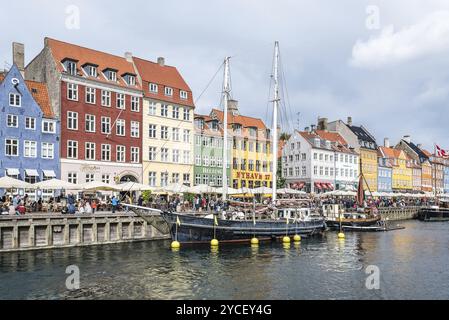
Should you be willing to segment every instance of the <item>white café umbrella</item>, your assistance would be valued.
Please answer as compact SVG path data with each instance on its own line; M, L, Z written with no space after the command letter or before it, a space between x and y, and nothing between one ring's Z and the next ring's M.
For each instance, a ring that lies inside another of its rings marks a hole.
M189 192L190 188L189 187L182 184L176 183L174 183L162 188L163 191L171 193L180 193Z
M134 182L128 182L121 184L117 185L118 189L119 187L121 191L154 191L155 189L155 188L150 186Z
M280 188L282 189L278 189L277 192L279 194L299 194L303 195L307 194L306 192L298 190L287 188Z
M78 185L71 183L58 179L50 179L33 184L33 186L37 189L58 190L63 190L61 189L70 190L78 190L81 188Z
M271 194L273 191L273 189L263 186L261 187L259 187L252 190L253 193L256 194Z
M91 191L121 191L120 187L118 185L114 185L96 181L90 181L92 182L85 183L80 185L79 188L80 190Z
M237 189L233 189L235 188L228 187L227 190L227 194L229 195L238 194L239 192L239 190ZM223 187L220 187L216 188L216 193L219 194L223 194Z
M35 188L32 184L16 179L6 176L0 178L0 188L7 189L35 189Z
M203 184L199 185L189 188L189 192L198 194L209 193L218 193L216 188L210 186L208 185Z

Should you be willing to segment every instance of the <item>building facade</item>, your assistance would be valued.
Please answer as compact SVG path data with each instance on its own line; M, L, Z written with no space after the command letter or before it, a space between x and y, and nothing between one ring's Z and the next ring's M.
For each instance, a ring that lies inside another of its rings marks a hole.
M399 149L392 148L383 146L384 147L379 147L382 157L383 158L389 159L392 165L392 187L393 191L400 192L409 192L413 190L413 173L411 165L408 157L404 151Z
M443 184L444 189L444 193L449 194L449 160L447 159L445 159L444 176L444 180Z
M144 92L143 107L143 183L152 186L163 187L173 183L193 186L194 104L191 90L176 68L165 64L165 58L159 58L156 63L139 58L133 57L132 60L134 64Z
M392 192L392 177L393 173L392 170L393 166L390 159L388 158L379 150L378 153L378 159L379 163L378 168L378 187L377 191L380 192Z
M210 116L200 115L195 115L195 122L194 155L195 159L194 170L194 184L197 185L204 184L216 187L221 187L223 183L223 129L217 120L212 120ZM228 140L228 152L227 159L231 159L232 136ZM231 173L229 164L227 168L228 186Z
M0 136L0 176L7 176L33 183L49 179L60 177L59 151L59 139L60 129L59 122L53 117L45 84L32 81L25 81L22 75L23 62L17 61L20 65L14 64L6 74L0 76L0 105L4 107L0 112L0 121L1 125ZM26 191L31 196L35 196L35 191Z
M46 37L44 48L26 68L27 78L46 82L50 95L53 112L58 116L61 122L61 176L63 180L74 183L81 183L93 181L102 181L107 183L133 181L142 182L142 95L141 86L136 76L133 64L129 59L94 50L52 39Z
M264 123L261 119L240 115L238 108L238 102L235 100L229 100L228 126L228 130L232 139L231 173L230 183L229 186L236 189L246 187L251 188L255 188L263 186L272 187L272 154L271 133ZM217 120L221 127L223 125L223 111L216 109L212 109L209 117L213 120Z

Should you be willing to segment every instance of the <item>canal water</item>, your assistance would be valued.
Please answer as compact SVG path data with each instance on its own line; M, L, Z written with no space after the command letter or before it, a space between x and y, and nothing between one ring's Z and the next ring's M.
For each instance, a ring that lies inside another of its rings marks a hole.
M304 239L300 245L286 248L280 243L265 243L254 249L249 245L222 246L215 252L208 247L194 248L183 248L175 253L169 249L170 241L146 242L87 247L0 254L0 299L449 299L449 223L424 223L416 221L403 222L407 229L383 233L347 233L344 241L337 240L336 233L328 233L322 237ZM66 288L66 267L74 264L80 269L80 290L70 291ZM368 266L376 266L379 271L379 289L367 290L366 283Z

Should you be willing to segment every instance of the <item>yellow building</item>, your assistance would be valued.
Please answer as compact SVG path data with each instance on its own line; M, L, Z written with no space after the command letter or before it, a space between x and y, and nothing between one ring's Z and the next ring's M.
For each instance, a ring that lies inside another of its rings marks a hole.
M395 191L409 191L413 189L413 169L409 161L409 158L406 153L402 150L397 149L393 148L383 147L379 147L380 151L383 153L384 157L390 159L393 165L392 176L392 189Z
M362 164L361 168L366 182L369 188L372 192L377 191L378 177L378 164L377 151L369 149L360 148L360 157Z
M261 119L239 115L237 101L231 100L229 103L228 126L229 132L233 142L232 151L232 159L230 159L231 169L231 175L228 186L235 188L243 188L241 187L256 188L262 186L272 187L272 160L270 131L265 125ZM214 119L218 119L221 125L223 122L223 111L213 109L210 116Z
M143 183L155 187L162 187L174 183L193 185L194 121L194 105L191 90L175 67L165 65L163 58L159 58L157 63L136 58L132 58L141 81L144 93L143 106L143 137L142 141L143 155Z

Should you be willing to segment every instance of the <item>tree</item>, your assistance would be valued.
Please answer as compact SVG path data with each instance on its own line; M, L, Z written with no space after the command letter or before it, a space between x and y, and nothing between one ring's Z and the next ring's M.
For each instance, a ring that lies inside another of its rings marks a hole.
M286 132L280 134L280 138L278 138L282 141L286 141L290 139L291 135L292 134L284 133Z

